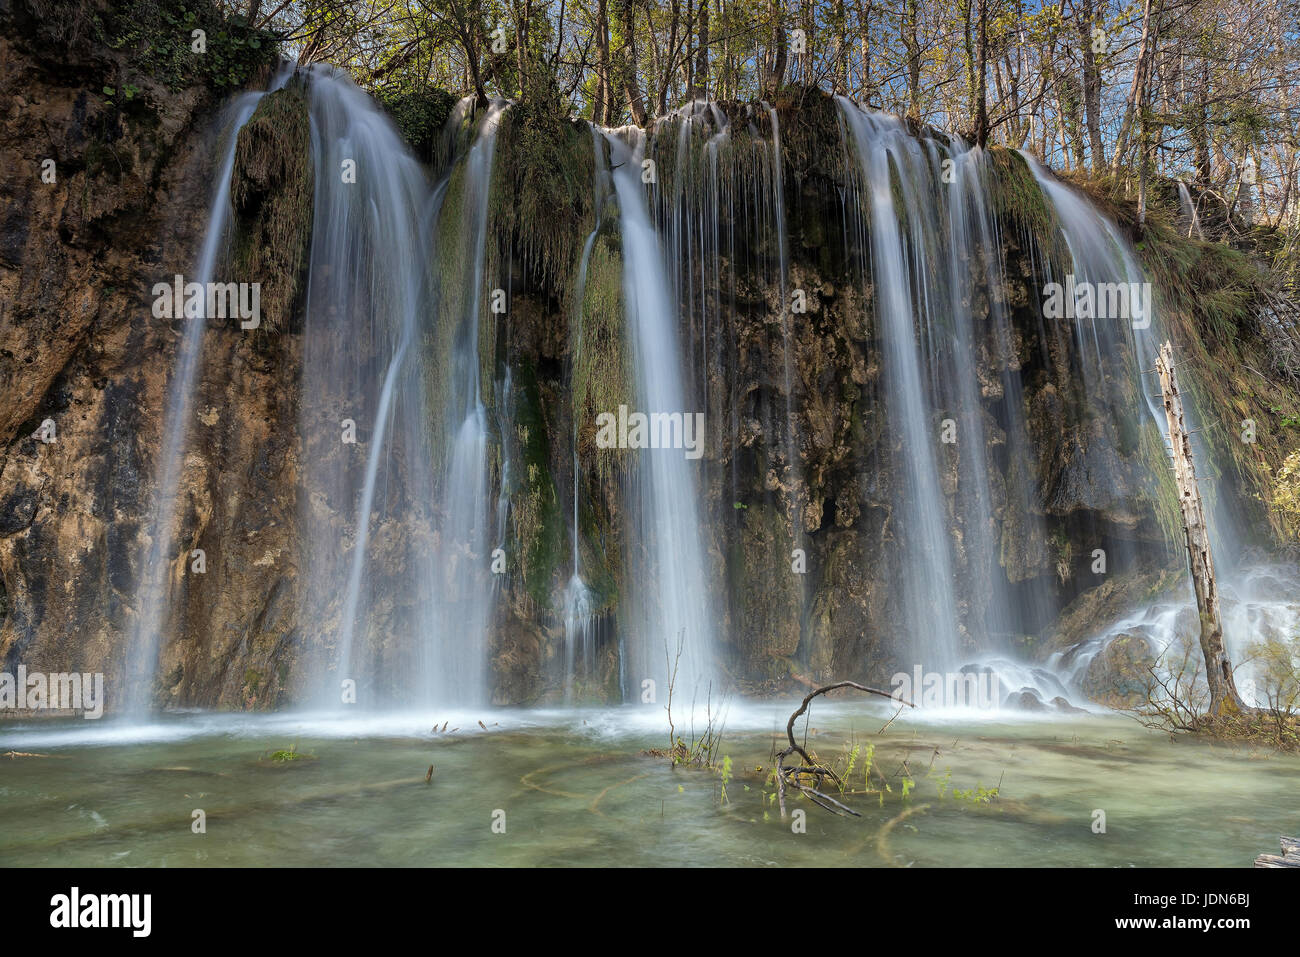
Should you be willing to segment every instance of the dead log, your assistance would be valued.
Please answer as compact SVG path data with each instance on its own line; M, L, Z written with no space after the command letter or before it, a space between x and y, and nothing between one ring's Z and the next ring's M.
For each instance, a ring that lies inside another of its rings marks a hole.
M1300 840L1283 836L1280 840L1282 855L1262 854L1255 859L1254 866L1258 868L1283 868L1295 867L1300 868Z
M1211 697L1210 714L1217 716L1225 712L1243 712L1248 710L1235 687L1232 667L1224 646L1220 604L1207 524L1198 486L1189 433L1185 425L1182 401L1173 359L1171 343L1167 339L1160 349L1155 367L1160 379L1172 453L1174 473L1185 534L1185 541L1200 620L1200 643L1206 666L1207 681Z

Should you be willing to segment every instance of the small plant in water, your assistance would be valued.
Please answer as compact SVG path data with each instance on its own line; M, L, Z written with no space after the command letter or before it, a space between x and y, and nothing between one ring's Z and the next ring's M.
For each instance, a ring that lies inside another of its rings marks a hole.
M998 787L986 788L977 783L976 788L963 790L953 789L952 794L954 799L966 802L975 805L983 805L992 803L998 796Z
M314 760L314 755L298 752L296 742L287 749L276 750L264 756L264 761L274 764L284 764L297 761Z
M729 803L727 791L727 786L731 779L732 775L732 760L730 756L724 755L720 771L720 804L725 805Z

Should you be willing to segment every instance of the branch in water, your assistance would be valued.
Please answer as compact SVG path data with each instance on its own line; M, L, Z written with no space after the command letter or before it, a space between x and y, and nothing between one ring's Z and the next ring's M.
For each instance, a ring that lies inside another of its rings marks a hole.
M832 769L815 764L807 753L796 741L794 735L794 725L798 718L805 713L814 698L832 691L849 688L891 699L893 694L850 681L842 681L818 688L806 695L800 706L790 717L787 723L787 736L790 746L777 754L777 774L778 794L781 817L786 819L785 788L789 786L807 795L817 805L834 813L861 816L857 812L819 790L828 776L838 788L841 784L839 777ZM784 767L784 759L792 754L798 754L802 760L802 765L788 768ZM816 788L800 783L798 779L804 775L809 775L815 778ZM914 703L903 701L907 706L914 707Z

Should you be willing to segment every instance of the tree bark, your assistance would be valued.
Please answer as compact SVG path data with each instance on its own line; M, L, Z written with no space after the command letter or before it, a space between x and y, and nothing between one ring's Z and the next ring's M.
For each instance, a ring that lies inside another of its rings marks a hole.
M611 85L608 0L598 0L596 23L597 41L597 87L596 98L593 108L593 119L597 124L610 125L612 121L613 99Z
M648 115L640 89L637 75L638 59L635 36L634 0L615 0L615 23L620 44L616 60L617 85L623 93L635 123L643 128L648 120Z
M1224 646L1219 596L1205 515L1198 487L1189 434L1185 427L1182 402L1173 360L1172 344L1167 341L1161 346L1156 368L1160 379L1172 451L1173 464L1184 528L1190 568L1200 619L1200 643L1206 667L1207 683L1211 694L1210 713L1216 715L1247 710L1235 686L1232 667Z
M1117 175L1127 151L1136 117L1145 109L1146 103L1145 93L1155 46L1158 41L1162 0L1145 0L1142 32L1138 56L1125 112L1117 138L1115 151L1112 162L1112 174Z
M771 33L769 49L767 57L767 69L763 84L764 96L773 96L783 83L787 59L787 46L780 0L770 0L769 9L771 20Z
M709 0L700 0L698 15L699 19L697 56L695 68L695 84L700 97L707 98L709 89L709 57L708 52L710 40L709 5Z
M989 132L989 122L987 110L987 69L988 47L987 25L988 21L988 0L978 0L979 20L978 53L976 68L976 95L975 138L977 146L983 148L987 143Z
M1093 44L1092 31L1095 25L1093 0L1081 0L1077 9L1077 22L1082 60L1082 81L1084 117L1088 135L1092 172L1099 175L1105 168L1105 159L1100 122L1100 101L1101 89L1100 76Z

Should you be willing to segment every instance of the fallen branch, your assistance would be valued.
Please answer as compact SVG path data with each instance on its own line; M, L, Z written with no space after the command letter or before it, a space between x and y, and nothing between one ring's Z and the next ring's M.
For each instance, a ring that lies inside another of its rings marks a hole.
M789 787L801 792L817 805L833 813L862 816L857 812L823 792L824 782L828 777L841 792L843 788L839 776L830 768L817 764L797 742L794 735L794 726L799 717L805 714L812 700L816 697L839 689L848 688L893 699L893 694L849 681L843 681L817 688L804 697L800 706L789 718L786 729L789 747L777 753L777 781L779 806L782 819L786 819L785 789ZM801 758L802 764L786 768L783 760L795 753ZM802 783L799 779L806 776L813 778L813 785ZM902 702L909 706L915 706L910 702Z

